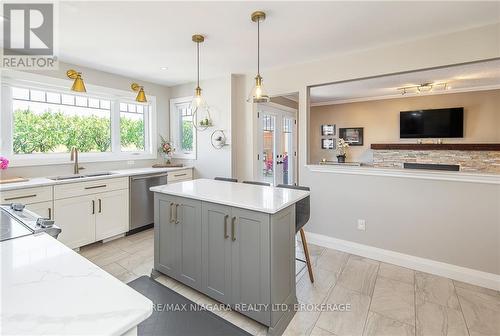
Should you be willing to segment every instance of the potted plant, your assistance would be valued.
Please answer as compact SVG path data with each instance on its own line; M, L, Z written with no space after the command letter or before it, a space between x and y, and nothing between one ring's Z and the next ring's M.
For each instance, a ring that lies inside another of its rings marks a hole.
M160 136L161 139L160 144L158 151L163 157L166 164L170 164L172 156L175 151L175 149L171 142Z
M345 163L346 157L346 152L349 145L343 138L339 138L337 141L337 159L339 163Z

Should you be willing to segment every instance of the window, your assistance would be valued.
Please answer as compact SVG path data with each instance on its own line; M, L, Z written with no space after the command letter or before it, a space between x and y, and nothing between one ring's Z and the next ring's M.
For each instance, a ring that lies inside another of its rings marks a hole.
M196 130L193 125L193 115L190 106L192 97L186 97L182 98L171 99L170 103L171 131L170 129L171 139L176 149L174 156L180 158L196 159Z
M89 98L81 96L71 96L76 99L66 100L67 104L61 104L61 95L57 93L12 87L13 126L12 138L13 148L13 154L60 153L68 153L74 146L82 152L109 152L111 148L111 113L108 100L107 108L101 108L99 103L94 107L89 107Z
M81 152L81 162L138 159L145 158L152 159L156 158L156 140L151 136L157 132L152 132L154 117L154 97L148 97L150 102L146 104L137 103L131 98L123 98L115 93L92 96L88 94L76 94L72 92L54 89L45 89L43 85L37 86L27 86L23 83L8 84L2 87L2 117L1 124L2 139L0 152L10 158L14 166L45 164L68 162L68 154L74 146Z
M148 112L149 106L145 105L131 104L120 103L120 131L121 151L127 152L130 151L143 151L145 147L145 136L144 132L145 116Z

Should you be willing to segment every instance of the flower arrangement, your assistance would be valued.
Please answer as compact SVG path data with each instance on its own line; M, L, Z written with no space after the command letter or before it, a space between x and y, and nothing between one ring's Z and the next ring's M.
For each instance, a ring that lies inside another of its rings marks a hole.
M9 164L10 161L5 157L4 156L0 156L0 170L6 170L8 168Z
M158 151L159 153L163 155L166 162L166 163L170 163L170 160L172 156L175 151L175 148L171 142L166 140L163 136L160 136L161 139L160 144Z
M337 141L337 158L339 163L343 163L345 162L347 149L349 146L349 145L343 138L339 138Z

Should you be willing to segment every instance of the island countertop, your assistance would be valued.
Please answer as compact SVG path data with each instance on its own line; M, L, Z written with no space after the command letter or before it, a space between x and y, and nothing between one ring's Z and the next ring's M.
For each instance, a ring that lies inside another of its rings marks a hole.
M140 323L151 315L153 306L151 301L53 238L43 233L0 242L1 278L1 293L0 322L2 334L44 335L121 335L136 327Z
M198 179L166 185L151 187L150 190L154 192L204 201L236 207L272 214L276 213L285 208L310 195L310 192L306 191L263 186L206 179Z

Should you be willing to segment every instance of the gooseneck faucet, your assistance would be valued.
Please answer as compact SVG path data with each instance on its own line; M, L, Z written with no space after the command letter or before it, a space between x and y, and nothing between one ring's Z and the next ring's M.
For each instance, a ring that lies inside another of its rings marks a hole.
M86 168L82 167L79 166L78 155L78 150L76 147L72 147L71 152L71 158L70 156L71 161L74 161L74 174L79 174L79 171Z

